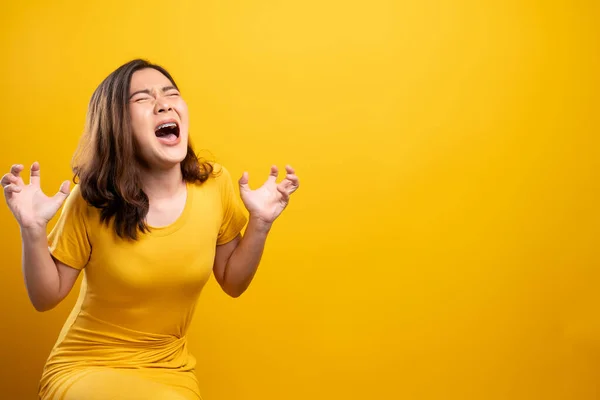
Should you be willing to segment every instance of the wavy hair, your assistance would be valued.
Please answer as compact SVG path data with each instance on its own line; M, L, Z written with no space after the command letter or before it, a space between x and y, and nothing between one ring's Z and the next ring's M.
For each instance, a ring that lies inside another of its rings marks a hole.
M135 59L121 66L104 79L96 89L89 102L84 131L72 161L73 181L80 186L82 197L91 205L101 210L101 221L109 226L112 221L115 233L121 238L137 240L140 232L144 233L150 230L145 221L149 208L149 199L142 189L141 180L141 171L137 161L138 152L132 129L128 102L131 78L136 71L148 68L156 69L168 78L174 87L178 88L171 75L162 67L141 59ZM188 137L187 155L181 163L183 181L191 183L202 183L208 179L214 168L209 162L201 161L195 153Z

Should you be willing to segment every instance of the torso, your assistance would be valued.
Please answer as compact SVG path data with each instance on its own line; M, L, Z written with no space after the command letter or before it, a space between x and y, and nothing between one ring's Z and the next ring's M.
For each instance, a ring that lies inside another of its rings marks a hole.
M185 336L192 319L199 294L211 275L222 216L220 192L212 187L215 183L210 181L200 186L190 185L180 210L155 209L149 220L150 225L162 225L134 242L127 242L117 237L110 227L102 226L97 218L90 218L89 232L92 249L91 259L85 268L79 299L64 327L45 368L41 383L42 393L50 390L64 379L74 379L90 367L133 368L141 372L145 367L155 371L158 365L172 372L179 371L193 374L195 359L188 353ZM163 223L171 219L171 223Z
M228 173L218 178L210 178L201 185L187 185L187 190L170 203L153 201L147 219L152 231L141 235L137 241L128 241L117 237L111 223L108 227L100 222L99 210L87 205L77 189L68 202L69 211L61 216L50 242L54 255L63 260L69 258L84 271L79 298L64 326L44 368L39 391L41 399L80 398L77 391L69 392L78 385L85 391L88 383L118 392L113 375L126 371L143 380L163 384L173 390L182 390L195 399L199 398L194 371L196 360L188 351L186 335L193 316L198 297L211 275L217 246L235 238L247 220L234 202L235 196ZM83 247L84 242L91 247L91 253ZM113 398L113 392L107 393L106 398Z

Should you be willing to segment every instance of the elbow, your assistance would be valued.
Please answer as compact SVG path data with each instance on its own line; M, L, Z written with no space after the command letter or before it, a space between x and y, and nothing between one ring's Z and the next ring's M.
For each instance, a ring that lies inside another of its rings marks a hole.
M232 298L239 298L245 291L245 289L227 289L229 290L225 290L226 294Z
M218 281L221 288L228 296L234 298L238 298L246 291L249 286L250 282L248 280L236 279L231 279L231 276L224 276L220 279Z
M50 311L51 310L55 307L54 305L42 304L38 304L34 303L33 305L35 310L41 313L44 312Z
M237 286L231 285L223 285L222 288L223 290L229 297L234 298L238 298L246 291L247 287L242 285Z
M30 299L31 302L35 310L40 313L49 311L55 308L58 303L57 302L43 301L32 299Z

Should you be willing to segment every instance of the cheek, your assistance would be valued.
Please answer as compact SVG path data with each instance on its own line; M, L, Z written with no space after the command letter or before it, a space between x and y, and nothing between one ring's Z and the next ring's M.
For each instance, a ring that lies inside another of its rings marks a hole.
M180 118L181 122L182 122L186 124L188 123L188 110L187 106L185 102L181 101L180 103L175 106L176 111Z
M131 125L133 132L137 139L143 141L145 136L147 136L147 132L150 128L149 125L149 121L144 110L137 107L131 107L130 110L130 115Z

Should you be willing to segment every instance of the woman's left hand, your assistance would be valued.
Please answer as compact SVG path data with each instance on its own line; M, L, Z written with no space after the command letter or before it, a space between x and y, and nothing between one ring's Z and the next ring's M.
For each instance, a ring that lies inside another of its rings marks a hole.
M288 204L291 194L295 192L299 186L299 180L292 167L288 165L286 168L287 173L285 179L278 184L277 179L279 173L277 166L272 166L270 174L265 183L259 189L251 190L248 183L249 181L248 173L245 171L239 181L241 198L251 217L263 223L270 225L281 214Z

